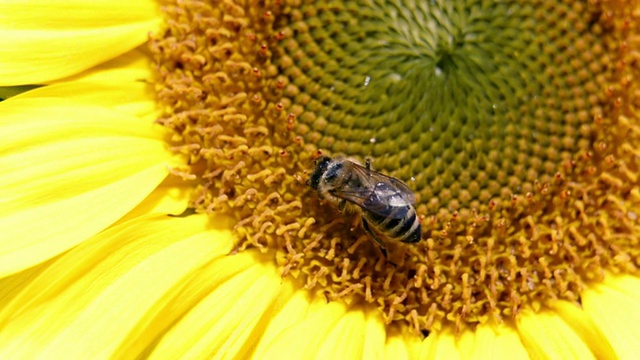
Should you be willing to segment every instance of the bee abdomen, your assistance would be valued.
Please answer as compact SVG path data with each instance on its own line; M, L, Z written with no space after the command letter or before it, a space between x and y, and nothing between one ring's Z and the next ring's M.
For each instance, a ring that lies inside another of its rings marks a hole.
M398 226L397 226L392 230L393 236L399 238L401 242L409 243L413 243L417 242L421 240L421 226L416 213L412 206L407 214L407 215Z
M406 232L404 238L400 241L407 243L415 243L420 241L422 237L421 225L417 218L415 216L412 222L407 222L407 225L411 225L409 227L410 230Z
M366 214L366 218L382 233L387 237L391 239L401 241L407 243L414 243L421 240L421 226L414 208L410 206L406 207L408 208L398 209L402 214L395 214L403 216L391 217L385 217L371 213Z

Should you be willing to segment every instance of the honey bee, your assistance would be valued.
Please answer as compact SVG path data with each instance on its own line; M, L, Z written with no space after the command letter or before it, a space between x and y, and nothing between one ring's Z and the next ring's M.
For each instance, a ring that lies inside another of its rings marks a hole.
M365 230L379 246L384 256L387 257L386 247L383 239L408 243L415 243L421 240L421 225L415 209L415 195L407 185L398 179L384 175L371 169L371 163L368 158L364 166L344 158L331 158L323 155L315 161L315 168L310 177L308 183L321 197L335 204L340 211L344 211L351 203L361 209L362 224Z

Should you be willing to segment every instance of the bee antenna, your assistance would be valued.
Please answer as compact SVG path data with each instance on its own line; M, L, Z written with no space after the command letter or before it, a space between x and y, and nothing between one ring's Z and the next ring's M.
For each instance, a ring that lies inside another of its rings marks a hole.
M371 170L372 159L370 157L366 157L365 160L365 166L367 170Z

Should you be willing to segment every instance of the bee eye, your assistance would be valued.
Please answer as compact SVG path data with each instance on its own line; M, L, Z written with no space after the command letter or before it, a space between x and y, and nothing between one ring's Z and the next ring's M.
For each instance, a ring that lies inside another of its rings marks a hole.
M331 160L330 158L326 156L323 156L318 158L313 162L317 165L322 165L327 163Z
M328 167L328 168L323 177L326 182L331 182L337 178L343 166L341 163L335 163Z

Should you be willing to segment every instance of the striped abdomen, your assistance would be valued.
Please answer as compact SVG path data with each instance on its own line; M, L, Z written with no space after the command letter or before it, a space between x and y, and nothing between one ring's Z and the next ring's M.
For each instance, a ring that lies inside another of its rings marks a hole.
M363 207L363 216L368 223L378 232L386 238L392 240L396 240L407 243L414 243L421 240L421 226L414 207L409 204L404 206L399 206L389 207L389 216L382 216L374 213Z

